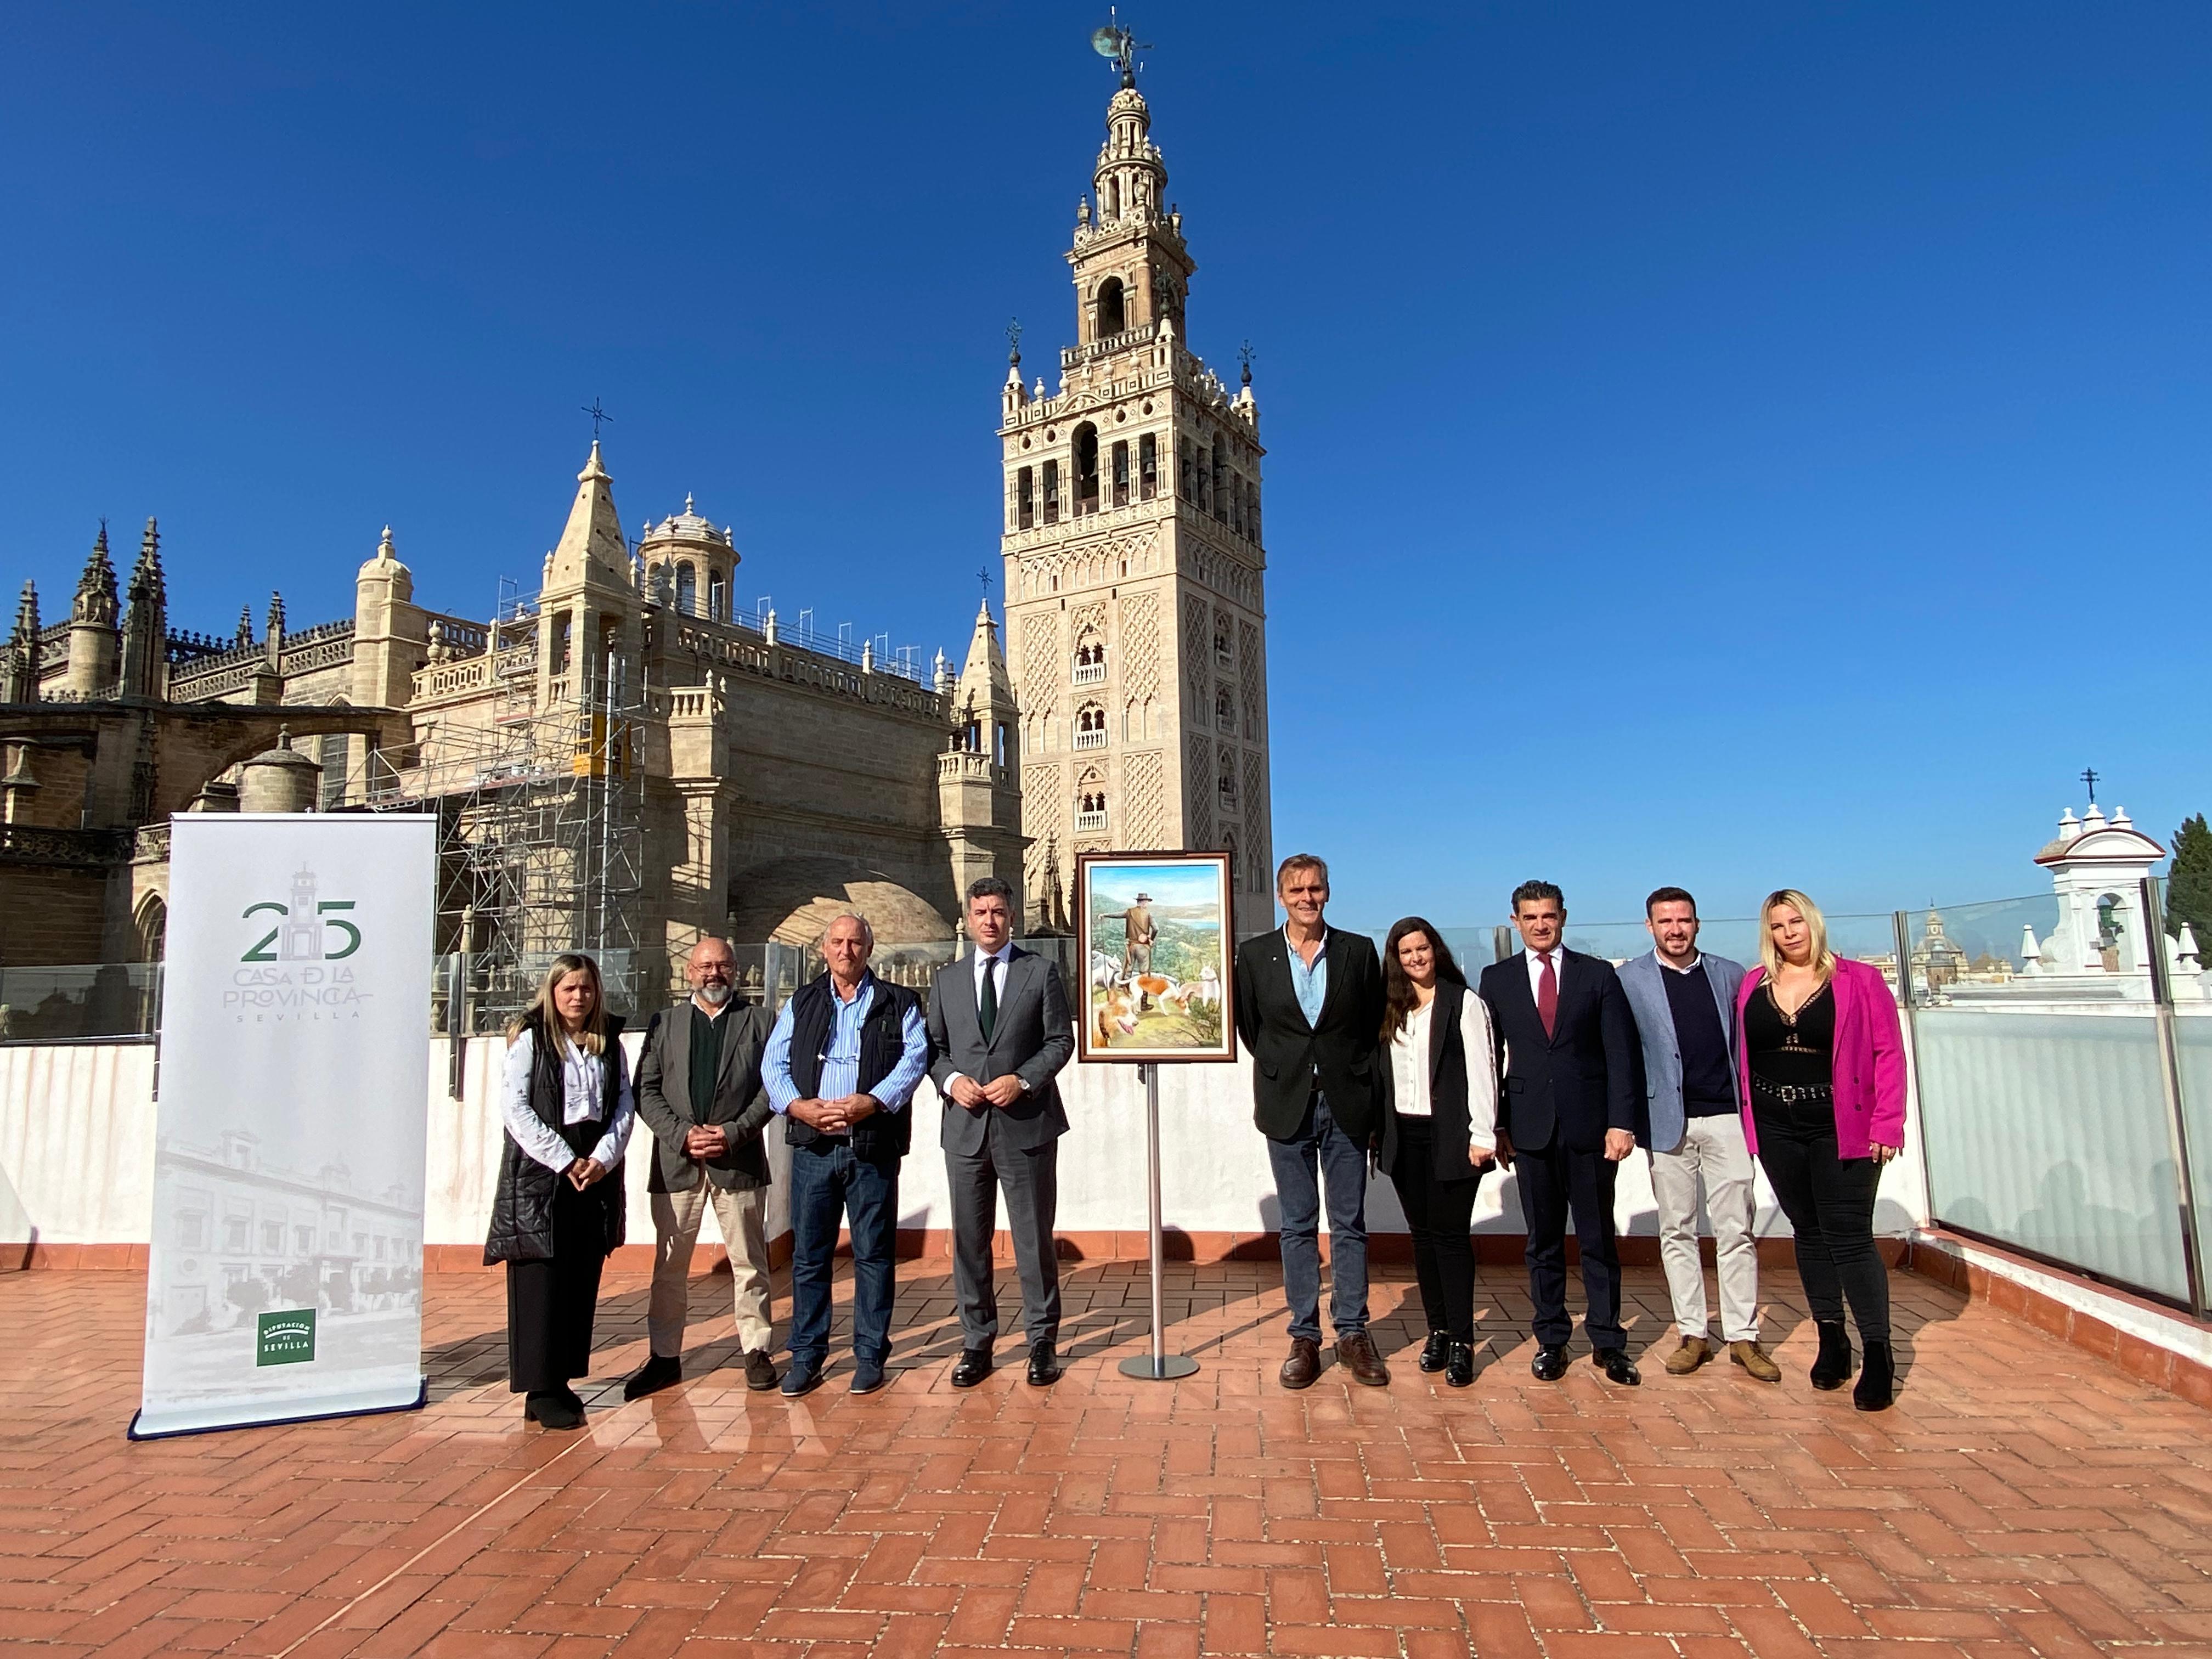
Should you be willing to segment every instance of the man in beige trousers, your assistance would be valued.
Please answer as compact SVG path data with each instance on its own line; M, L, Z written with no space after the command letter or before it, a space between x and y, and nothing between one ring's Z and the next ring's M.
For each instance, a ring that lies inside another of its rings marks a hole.
M733 1316L748 1388L760 1392L776 1387L779 1375L772 1360L768 1255L764 1224L769 1170L762 1130L774 1115L762 1077L762 1061L772 1023L763 1009L733 1000L734 952L725 940L708 937L695 946L685 965L691 998L653 1018L636 1068L637 1115L652 1132L653 1152L648 1186L657 1248L648 1310L649 1360L625 1382L625 1399L637 1399L680 1381L690 1261L707 1207L715 1209L734 1280Z

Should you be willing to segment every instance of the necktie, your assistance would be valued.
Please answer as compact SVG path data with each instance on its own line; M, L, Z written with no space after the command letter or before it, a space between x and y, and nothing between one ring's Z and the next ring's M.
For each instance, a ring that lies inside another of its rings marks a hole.
M979 999L979 1023L984 1041L988 1043L994 1037L997 1012L997 998L995 988L995 972L996 960L995 957L987 959L982 971Z
M1537 1011L1548 1039L1554 1035L1558 1005L1557 978L1551 955L1547 952L1540 954L1536 997Z

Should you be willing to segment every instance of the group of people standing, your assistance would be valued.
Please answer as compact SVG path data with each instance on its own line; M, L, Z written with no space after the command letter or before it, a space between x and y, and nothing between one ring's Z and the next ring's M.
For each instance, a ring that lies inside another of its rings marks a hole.
M873 930L858 914L835 917L820 945L825 966L775 1014L734 999L734 952L723 939L702 939L687 958L688 1000L654 1017L641 1045L633 1087L592 961L560 956L509 1042L501 1102L506 1141L485 1260L507 1265L510 1389L525 1395L525 1415L551 1428L579 1427L584 1407L570 1383L586 1374L600 1267L624 1238L621 1168L635 1117L643 1117L653 1144L648 1184L656 1235L646 1364L624 1382L625 1399L637 1399L680 1382L691 1260L707 1207L714 1207L732 1269L734 1323L748 1388L800 1397L822 1385L828 1361L834 1260L841 1229L849 1231L854 1267L852 1394L868 1395L885 1386L894 1305L899 1168L912 1146L911 1098L926 1074L946 1105L939 1127L953 1216L955 1286L963 1343L951 1382L972 1389L992 1373L1000 1328L992 1246L1003 1196L1024 1301L1027 1382L1042 1388L1058 1381L1057 1143L1069 1126L1054 1079L1075 1051L1071 1012L1056 963L1012 945L1013 894L1006 881L988 877L971 885L964 905L972 951L937 972L927 1000L870 972ZM790 1152L792 1314L787 1369L772 1358L764 1200L770 1177L765 1137L779 1117Z
M1781 1378L1759 1340L1752 1159L1758 1158L1794 1229L1800 1276L1820 1336L1812 1385L1838 1389L1853 1373L1846 1305L1861 1336L1856 1405L1882 1410L1894 1395L1886 1273L1872 1237L1879 1170L1903 1145L1904 1067L1899 1014L1879 972L1833 954L1817 906L1792 889L1762 907L1761 963L1751 969L1698 951L1695 901L1662 887L1646 902L1653 951L1622 966L1565 948L1561 890L1528 881L1511 896L1522 950L1468 981L1440 931L1418 916L1395 924L1383 945L1327 926L1328 866L1299 854L1277 872L1284 926L1237 947L1234 1016L1276 1185L1291 1347L1279 1380L1304 1389L1322 1374L1320 1219L1328 1212L1331 1322L1339 1364L1363 1385L1391 1380L1368 1330L1365 1202L1371 1161L1394 1182L1408 1223L1427 1334L1417 1364L1456 1388L1474 1382L1475 1264L1470 1224L1483 1176L1512 1170L1524 1213L1537 1378L1559 1380L1568 1370L1567 1228L1577 1237L1593 1362L1615 1384L1641 1382L1623 1327L1613 1200L1619 1163L1647 1149L1679 1340L1665 1368L1686 1376L1714 1357L1698 1236L1699 1188L1717 1243L1722 1339L1734 1364L1764 1382ZM852 1394L885 1387L895 1297L898 1171L911 1146L913 1095L927 1074L940 1096L962 1349L949 1381L970 1389L991 1375L1000 1331L992 1246L1003 1198L1023 1293L1029 1383L1058 1380L1057 1144L1069 1125L1054 1079L1074 1054L1071 1010L1056 963L1012 943L1012 890L990 877L965 896L971 951L935 973L927 999L872 974L872 929L856 914L836 917L821 944L825 967L775 1015L736 1000L732 947L703 939L686 961L690 997L649 1024L632 1079L592 960L562 955L509 1040L501 1099L506 1134L485 1261L507 1264L510 1387L546 1427L580 1426L601 1266L624 1240L623 1158L637 1117L649 1130L655 1248L646 1363L623 1385L633 1400L680 1382L692 1254L710 1205L726 1243L746 1386L799 1397L821 1386L828 1364L833 1260L842 1226L854 1261ZM764 1138L779 1117L789 1147L793 1304L787 1368L774 1363L764 1219L769 1166Z
M1886 1273L1872 1232L1879 1172L1904 1141L1905 1066L1898 1009L1879 971L1833 953L1817 905L1796 889L1773 892L1761 908L1761 961L1752 969L1698 951L1695 900L1680 887L1660 888L1646 902L1653 951L1621 966L1564 947L1565 896L1551 882L1522 883L1510 902L1522 950L1486 968L1471 988L1439 930L1418 916L1395 924L1379 956L1369 938L1327 927L1328 866L1303 854L1284 860L1276 885L1285 925L1238 946L1235 988L1238 1036L1253 1056L1255 1113L1277 1183L1291 1346L1279 1377L1285 1389L1309 1387L1321 1373L1319 1218L1326 1197L1336 1358L1357 1382L1385 1386L1390 1376L1368 1332L1365 1202L1370 1156L1394 1182L1407 1218L1428 1334L1417 1364L1456 1387L1474 1382L1475 1263L1469 1225L1482 1177L1494 1168L1514 1171L1524 1221L1538 1379L1556 1382L1568 1370L1567 1229L1577 1235L1593 1362L1615 1384L1641 1383L1623 1328L1613 1210L1618 1165L1640 1146L1648 1151L1678 1343L1665 1368L1687 1376L1714 1357L1697 1221L1700 1187L1715 1237L1723 1340L1732 1362L1763 1382L1782 1376L1759 1340L1753 1160L1757 1158L1792 1226L1801 1281L1820 1337L1812 1386L1839 1389L1855 1370L1845 1307L1861 1337L1854 1405L1881 1411L1895 1395Z

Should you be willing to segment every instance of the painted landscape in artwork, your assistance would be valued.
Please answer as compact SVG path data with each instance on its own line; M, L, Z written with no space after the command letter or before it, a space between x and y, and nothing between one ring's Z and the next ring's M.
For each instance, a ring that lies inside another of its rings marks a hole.
M1219 879L1213 866L1182 863L1128 865L1117 863L1092 865L1088 892L1090 948L1086 970L1089 1048L1202 1053L1218 1049L1223 1043L1225 930Z

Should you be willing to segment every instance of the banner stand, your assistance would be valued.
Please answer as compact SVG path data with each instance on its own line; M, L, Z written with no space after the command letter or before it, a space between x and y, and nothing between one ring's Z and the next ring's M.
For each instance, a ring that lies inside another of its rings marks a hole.
M363 1416L395 1413L425 1410L428 1402L428 1380L426 1376L416 1400L402 1404L370 1407L356 1410L337 1410L295 1417L215 1424L202 1427L182 1427L141 1433L139 1427L144 1411L135 1412L126 1431L127 1439L133 1442L147 1442L254 1428L282 1426Z
M1174 1381L1197 1373L1199 1364L1188 1356L1166 1354L1163 1302L1164 1252L1160 1166L1159 1066L1155 1062L1137 1066L1146 1096L1149 1217L1151 1353L1147 1356L1133 1356L1119 1362L1121 1374L1143 1380Z

